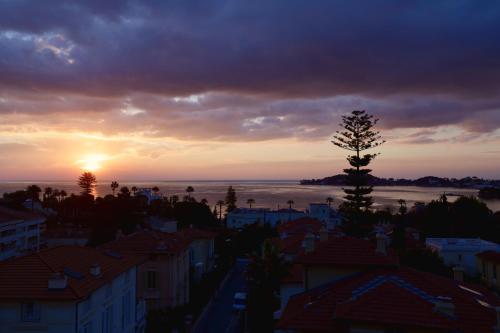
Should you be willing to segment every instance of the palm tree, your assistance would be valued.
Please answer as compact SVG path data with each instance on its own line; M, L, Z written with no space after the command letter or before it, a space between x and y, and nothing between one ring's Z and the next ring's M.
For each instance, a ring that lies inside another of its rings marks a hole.
M219 220L222 220L222 206L226 203L222 200L219 200L218 199L217 204L219 207Z
M135 186L132 186L131 189L132 192L134 196L135 196L135 195L138 190L139 189Z
M328 197L327 196L326 201L328 204L329 208L331 208L331 204L335 201L334 200L332 197Z
M194 188L192 186L188 186L185 191L188 193L188 197L191 198L191 193L194 192Z
M50 198L50 197L53 193L53 189L50 187L46 187L44 190L43 196L43 200L45 201Z
M60 199L60 191L58 189L54 189L53 194L53 195L59 203Z
M128 187L125 186L120 189L120 191L119 196L126 197L130 197L130 189L129 191Z
M200 203L204 205L207 205L208 204L208 200L205 198L204 198L200 200Z
M402 215L406 214L407 210L406 201L403 199L399 199L398 202L400 205L399 211L401 215Z
M294 201L292 200L288 200L287 203L289 205L289 209L292 209L292 207L294 203Z
M81 193L84 195L90 195L93 191L96 185L97 180L95 175L93 173L89 172L85 172L79 177L78 182L78 186L82 189Z
M41 192L42 191L40 187L36 185L31 185L27 187L26 191L28 195L28 196L31 200L32 208L32 212L34 209L34 202L39 200L39 195Z
M172 195L170 198L170 202L173 206L174 205L179 201L179 196L177 195Z
M116 189L118 189L119 185L120 184L116 181L112 181L111 185L110 186L112 190L113 195L114 197Z
M247 201L247 203L249 206L249 208L252 208L252 206L255 202L255 199L251 198L250 197Z
M153 186L155 187L152 187L152 190L156 196L160 190L157 186Z
M61 201L63 201L67 195L67 192L65 190L61 190L60 193Z

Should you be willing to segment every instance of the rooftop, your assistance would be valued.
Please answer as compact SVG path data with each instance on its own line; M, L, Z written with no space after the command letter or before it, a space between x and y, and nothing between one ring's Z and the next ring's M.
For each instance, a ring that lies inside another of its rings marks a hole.
M27 211L23 211L11 209L4 206L0 206L0 224L3 223L15 222L18 221L31 220L43 218L41 215Z
M71 246L62 246L46 249L34 254L8 260L0 263L0 299L25 299L70 301L86 298L90 293L113 280L120 274L143 261L144 257L138 256L123 255L115 252L111 253L89 247ZM60 273L67 277L67 287L61 290L49 290L48 281L53 277L54 273ZM90 275L90 268L95 264L99 264L101 272L99 276Z
M376 242L367 240L344 236L329 237L327 241L323 242L316 242L315 248L312 252L299 255L296 260L297 263L308 264L323 264L346 265L381 266L389 266L398 264L398 258L396 253L391 249L387 249L387 254L376 253Z
M308 217L303 217L301 218L283 223L277 226L277 230L280 234L284 233L288 235L295 234L304 234L309 231L315 233L319 232L319 231L323 225L321 222L316 219Z
M187 248L192 241L177 233L171 233L149 230L143 230L122 237L112 242L102 245L103 248L115 250L126 253L155 254L173 254L181 252Z
M291 297L278 324L279 329L314 331L331 331L336 328L335 332L348 332L343 324L347 321L377 324L386 327L415 327L459 331L465 333L474 333L493 332L496 324L496 313L494 307L500 305L500 300L492 293L480 286L464 285L443 277L407 268L385 268L355 274L331 283ZM436 304L451 303L455 309L453 314L437 311Z

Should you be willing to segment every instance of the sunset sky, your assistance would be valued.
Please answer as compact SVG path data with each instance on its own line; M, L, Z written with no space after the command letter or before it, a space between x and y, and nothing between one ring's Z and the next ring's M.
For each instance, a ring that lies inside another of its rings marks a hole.
M0 1L0 180L73 179L85 168L95 170L99 179L290 179L322 177L340 173L345 166L345 153L329 143L342 115L356 109L366 110L380 118L379 127L387 143L379 149L382 154L373 165L374 175L387 177L454 176L500 177L500 1L473 1L323 1L285 0L279 1L183 0L161 1Z

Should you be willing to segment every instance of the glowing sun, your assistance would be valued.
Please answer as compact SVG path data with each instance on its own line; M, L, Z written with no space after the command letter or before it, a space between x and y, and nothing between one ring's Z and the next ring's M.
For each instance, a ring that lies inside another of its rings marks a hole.
M80 160L77 161L77 164L85 171L89 171L94 172L102 168L102 165L104 161L108 159L105 155L99 154L93 154L95 155L90 155L86 156Z

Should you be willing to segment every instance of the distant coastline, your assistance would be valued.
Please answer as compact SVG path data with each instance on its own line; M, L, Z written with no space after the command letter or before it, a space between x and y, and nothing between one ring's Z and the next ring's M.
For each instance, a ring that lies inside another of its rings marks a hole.
M368 185L375 186L407 186L430 187L466 188L471 189L500 188L500 180L490 180L474 177L467 177L459 179L453 178L446 178L431 176L424 177L413 180L409 179L381 178L369 175ZM342 174L336 175L319 179L306 179L300 180L300 185L319 185L342 186L348 185L347 182L346 176Z

